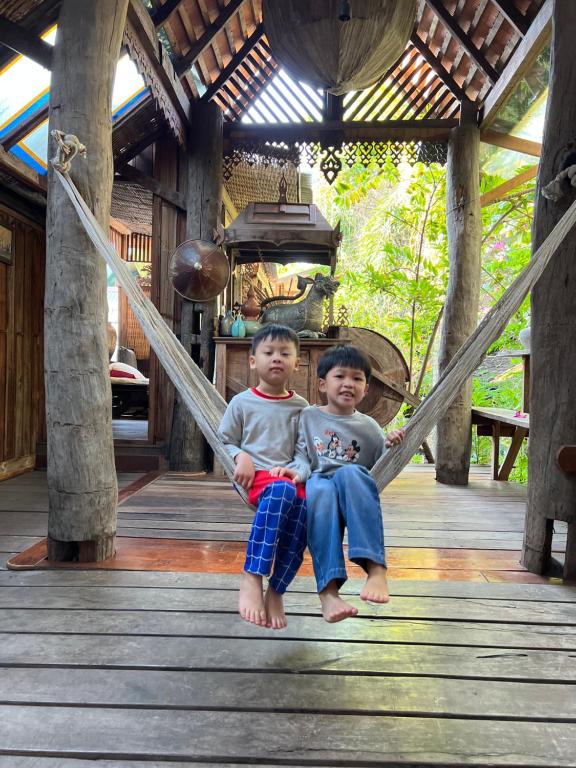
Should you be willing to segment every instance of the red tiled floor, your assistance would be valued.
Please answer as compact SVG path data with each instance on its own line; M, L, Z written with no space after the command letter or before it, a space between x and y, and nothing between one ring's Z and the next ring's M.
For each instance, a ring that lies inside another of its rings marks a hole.
M45 540L36 544L10 560L9 567L15 569L49 569L54 568L77 569L130 570L221 573L241 573L244 560L245 545L239 542L223 542L117 537L117 553L113 559L99 563L51 563L45 559L47 553ZM519 553L514 551L427 549L405 548L387 548L387 555L390 578L399 579L473 581L511 581L527 583L551 583L555 580L534 575L525 571L518 563ZM307 552L299 576L312 576L313 572L310 558ZM348 563L350 577L362 578L364 572L356 565Z

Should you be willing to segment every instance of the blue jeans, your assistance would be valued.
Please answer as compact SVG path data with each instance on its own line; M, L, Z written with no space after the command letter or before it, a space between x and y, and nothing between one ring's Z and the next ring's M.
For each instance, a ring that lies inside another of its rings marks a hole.
M276 481L267 486L260 495L248 543L244 570L249 573L270 577L269 584L278 594L283 594L295 576L302 562L306 541L306 499L296 497L296 485L287 481Z
M306 485L307 505L308 547L312 557L318 592L326 588L330 581L336 580L339 588L347 579L343 549L344 528L348 529L349 559L366 570L368 560L385 566L384 537L382 515L377 487L366 467L355 465L344 465L331 474L314 473Z

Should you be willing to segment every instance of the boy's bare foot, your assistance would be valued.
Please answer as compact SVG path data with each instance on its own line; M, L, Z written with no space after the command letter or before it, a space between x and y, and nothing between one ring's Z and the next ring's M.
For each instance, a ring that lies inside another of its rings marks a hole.
M360 594L361 600L377 603L387 603L389 600L389 596L387 580L387 569L382 565L371 561L368 565L368 576L365 584Z
M267 626L267 620L262 588L262 577L258 575L244 572L240 588L239 599L239 612L242 618L246 621L261 626Z
M264 602L266 610L267 620L267 626L268 626L276 630L285 628L287 626L287 622L284 609L283 596L277 592L269 585L265 594Z
M322 613L325 620L329 623L335 623L357 615L358 609L345 601L340 597L336 584L331 582L319 595L322 606Z

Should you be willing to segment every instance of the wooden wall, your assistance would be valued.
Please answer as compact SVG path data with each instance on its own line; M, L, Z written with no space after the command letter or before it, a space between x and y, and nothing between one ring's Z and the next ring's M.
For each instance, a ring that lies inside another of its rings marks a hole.
M180 299L173 289L168 270L170 257L178 245L186 239L186 213L155 194L153 200L152 267L152 285L151 298L170 328L177 332L179 327L180 307ZM170 436L174 401L174 388L153 351L151 351L149 376L150 380L149 439L155 444L167 442ZM182 191L186 176L184 169L184 153L169 136L155 143L154 164L154 178L172 190Z
M45 435L43 371L43 308L45 252L45 233L43 228L8 208L0 204L0 223L14 229L14 254L12 266L0 261L0 481L34 467L36 440Z

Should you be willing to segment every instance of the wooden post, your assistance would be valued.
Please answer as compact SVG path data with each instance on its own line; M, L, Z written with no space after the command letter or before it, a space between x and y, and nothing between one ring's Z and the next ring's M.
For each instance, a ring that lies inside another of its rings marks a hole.
M201 239L213 241L214 231L219 221L221 208L223 137L223 117L220 109L214 102L196 104L191 117L194 128L189 143L187 199L187 239ZM170 469L177 471L201 471L207 468L208 462L207 444L195 422L176 393L169 453ZM191 302L184 301L182 306L180 338L185 348L189 351L193 340L195 317L200 311L200 358L198 362L207 377L212 381L214 372L214 325L217 315L217 299L194 306Z
M561 445L573 443L576 432L576 376L576 266L573 259L576 246L576 232L572 230L532 292L531 334L530 426L528 500L522 559L522 564L532 572L543 573L549 561L552 523L554 519L568 521L571 528L576 527L576 475L564 473L554 459ZM564 166L576 163L576 94L572 86L576 73L576 58L574 54L574 41L576 33L576 4L571 0L556 0L553 11L552 56L549 93L543 142L543 148L538 177L533 237L533 252L537 249L574 200L574 192L567 187L567 195L558 202L552 202L541 196L541 188L553 179ZM576 579L576 551L568 546L564 574Z
M65 192L49 168L48 187L46 291L45 296L45 370L49 503L48 558L54 560L103 560L113 555L116 527L117 486L111 423L111 391L108 370L106 278L106 265L89 240ZM87 147L87 160L77 159L70 174L105 231L108 227L113 174L111 134L111 101L113 84L129 0L102 0L98 3L79 3L74 0L62 1L52 68L49 128L75 134ZM54 142L50 141L49 158L55 154Z
M470 103L462 103L462 124L452 131L449 142L447 174L447 222L450 271L439 357L440 373L444 370L461 345L477 325L479 302L481 266L481 219L479 169L480 133L476 123L476 107ZM436 456L436 479L440 482L453 485L466 485L468 481L471 443L471 385L469 382L462 390L438 424Z

